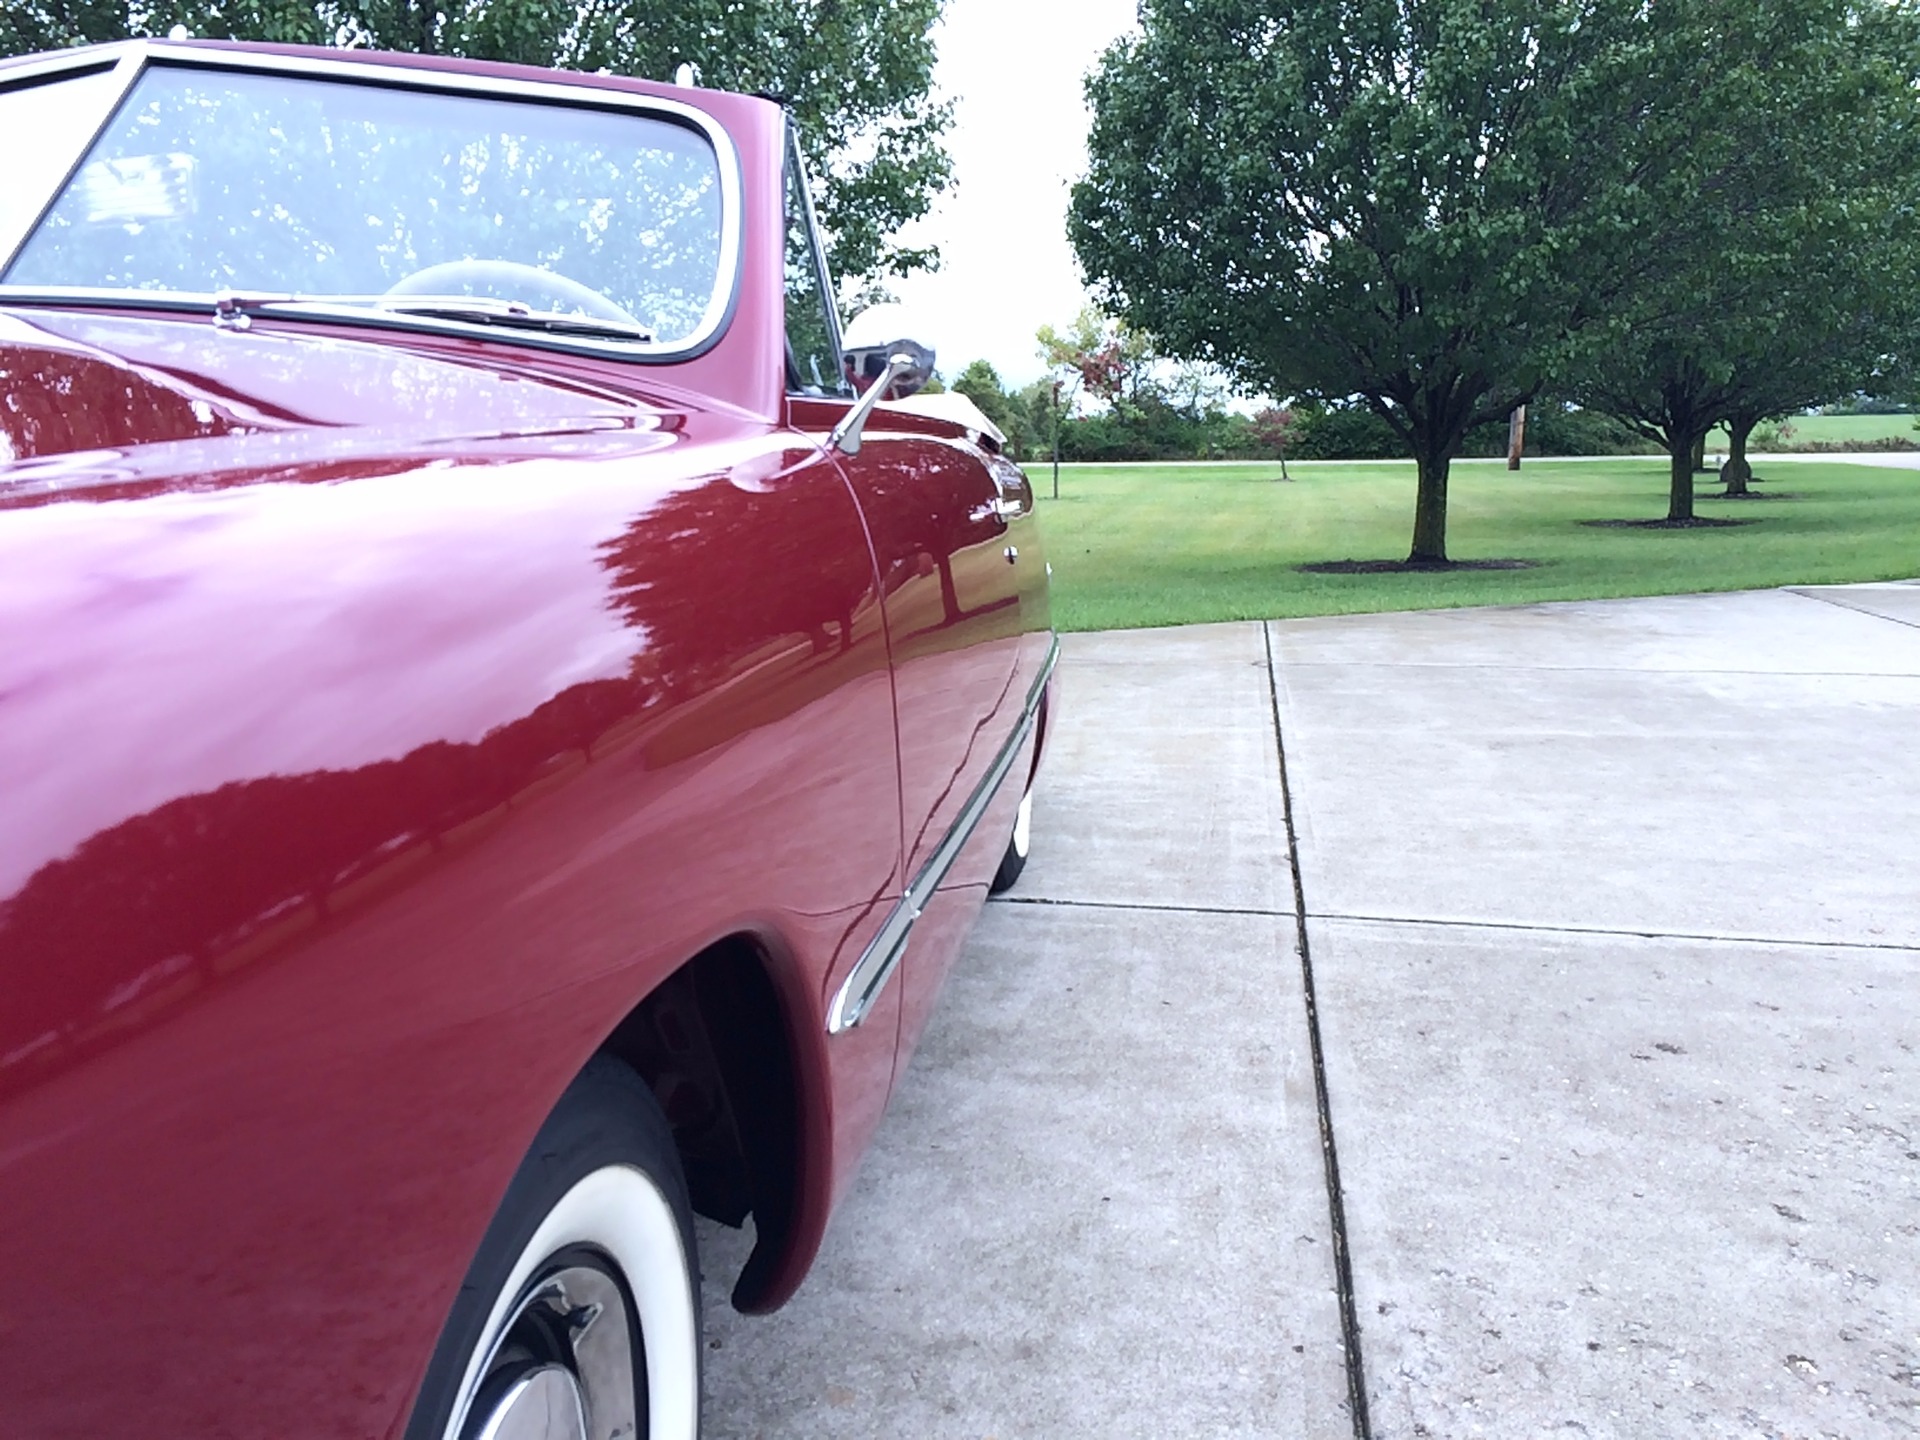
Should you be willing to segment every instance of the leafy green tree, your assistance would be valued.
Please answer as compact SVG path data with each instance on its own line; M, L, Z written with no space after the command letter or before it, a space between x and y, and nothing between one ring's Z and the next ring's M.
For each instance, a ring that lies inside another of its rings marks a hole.
M951 164L942 144L952 107L930 96L935 51L931 32L944 0L586 0L474 0L449 8L424 0L322 0L314 5L275 0L11 0L0 12L0 56L167 32L178 23L198 37L365 47L476 58L667 80L683 61L695 65L704 84L781 97L794 113L813 173L824 181L819 199L835 273L852 288L937 265L933 248L905 246L895 238L901 226L924 215L950 178Z
M956 393L964 394L976 404L985 415L1004 431L1008 428L1004 422L1009 418L1009 401L997 371L986 359L976 359L968 364L955 378L950 387Z
M995 368L984 359L977 359L964 368L950 387L971 399L1005 436L1008 453L1018 460L1033 453L1040 430L1036 429L1031 408L1006 391Z
M1676 158L1644 193L1656 222L1638 235L1640 284L1616 308L1607 343L1587 351L1567 376L1573 397L1613 415L1671 457L1667 523L1694 522L1694 475L1708 429L1725 420L1732 440L1725 474L1731 493L1744 493L1750 473L1745 446L1757 423L1858 389L1884 387L1911 366L1920 324L1920 222L1910 200L1920 177L1920 34L1914 10L1901 0L1705 0L1663 10L1663 54L1699 74L1687 108L1707 122L1689 126L1682 110L1635 138L1642 165L1656 152Z
M1920 349L1920 233L1909 205L1888 195L1877 226L1855 229L1845 242L1794 267L1789 289L1768 305L1776 320L1773 343L1734 368L1727 390L1729 397L1722 419L1729 436L1728 458L1720 473L1729 497L1749 494L1753 474L1747 451L1752 434L1761 423L1799 412L1837 394L1899 391L1911 383Z
M1251 391L1338 403L1356 396L1387 423L1416 460L1419 478L1409 563L1445 564L1448 468L1470 426L1521 404L1631 279L1616 260L1634 217L1626 146L1671 77L1655 55L1648 9L1636 0L1142 0L1140 33L1113 46L1087 83L1094 112L1088 177L1073 190L1070 237L1103 302L1174 354L1218 363Z
M1050 444L1056 408L1053 379L1042 377L1021 388L1010 397L1015 412L1024 421L1024 432L1028 438L1020 459L1037 459Z

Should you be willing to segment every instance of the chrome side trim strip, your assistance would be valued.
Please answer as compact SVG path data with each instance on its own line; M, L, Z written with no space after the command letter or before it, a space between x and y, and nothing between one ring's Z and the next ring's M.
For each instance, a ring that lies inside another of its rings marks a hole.
M1059 656L1059 640L1054 636L1039 674L1030 688L1019 723L990 766L945 837L915 877L840 988L827 1012L827 1032L835 1036L856 1027L865 1019L905 955L913 925L964 849L1009 773L1037 719L1040 703Z

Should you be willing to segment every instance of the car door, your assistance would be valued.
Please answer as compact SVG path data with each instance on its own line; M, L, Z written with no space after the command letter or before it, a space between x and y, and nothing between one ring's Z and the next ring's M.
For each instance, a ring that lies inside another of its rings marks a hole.
M829 1010L829 1057L836 1100L834 1146L841 1174L851 1174L853 1162L877 1126L895 1074L902 990L896 971L910 918L900 908L907 877L902 870L882 907L887 917L867 947L839 957L826 977L822 1003ZM850 389L840 371L839 325L792 134L786 144L785 207L785 340L790 432L815 455L819 468L835 474L848 500L870 523L826 444L826 432L847 407ZM875 823L890 827L898 856L902 812L897 803L891 813L875 816ZM857 993L861 1000L857 1013L849 1015L835 997ZM881 763L898 758L896 700L893 755L876 757Z
M1008 511L1016 501L1002 495L984 452L970 441L888 430L884 405L874 415L857 457L840 457L866 513L876 555L893 660L908 878L940 868L942 851L961 835L968 836L931 893L921 900L903 967L896 1078L906 1064L979 909L1011 831L1014 810L1030 769L1029 736L1020 728L1027 694L1020 682L1030 608L1023 604L1023 567L1043 562L1022 556Z
M856 457L839 457L866 514L876 558L891 649L901 756L904 845L909 877L919 873L958 821L1007 734L1021 629L1017 558L983 454L964 442L880 429L887 417L878 411Z
M956 901L920 905L902 967L899 1031L910 1049L997 865L1011 811L978 822L976 795L1002 764L1024 716L1023 672L1036 668L1026 636L1046 623L1031 597L1045 594L1036 544L1023 556L1012 527L1030 528L1031 492L1015 468L991 455L979 438L881 404L868 419L855 453L831 449L867 519L891 653L899 751L905 873L910 881L927 873L950 839L972 818L981 830L941 881ZM789 337L792 422L822 446L855 398L839 372L837 324L797 161L789 158ZM1017 803L1025 772L1007 785ZM812 300L795 287L817 286Z

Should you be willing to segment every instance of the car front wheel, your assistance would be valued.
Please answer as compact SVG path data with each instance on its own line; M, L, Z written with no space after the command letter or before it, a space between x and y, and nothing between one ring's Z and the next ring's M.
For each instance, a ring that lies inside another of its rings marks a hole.
M700 1366L699 1274L685 1183L670 1131L644 1081L626 1065L597 1058L577 1078L544 1124L480 1246L428 1368L407 1440L696 1440L699 1428Z

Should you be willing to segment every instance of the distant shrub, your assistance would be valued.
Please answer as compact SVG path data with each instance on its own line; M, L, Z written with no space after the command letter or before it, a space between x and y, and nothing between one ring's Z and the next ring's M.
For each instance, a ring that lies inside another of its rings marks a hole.
M1230 460L1268 458L1250 418L1217 409L1197 410L1173 404L1158 395L1148 394L1117 403L1102 413L1068 418L1060 426L1060 449L1063 460L1085 462Z
M1824 415L1872 415L1913 413L1914 405L1881 397L1862 394L1822 407L1820 413Z
M1197 413L1150 395L1093 415L1070 417L1061 423L1060 446L1063 460L1083 462L1276 459L1283 443L1288 460L1380 460L1408 458L1410 452L1392 425L1363 403L1297 403L1284 410L1271 407L1252 418L1216 410ZM1533 457L1640 454L1650 445L1610 416L1555 401L1543 401L1529 407L1526 454ZM1469 432L1461 454L1469 458L1506 455L1507 423L1494 421Z
M1896 453L1920 450L1920 441L1902 436L1887 436L1856 440L1821 440L1778 443L1764 446L1758 443L1757 439L1749 445L1750 450L1778 453L1833 454L1840 453Z
M1650 444L1612 416L1546 398L1529 404L1524 455L1531 457L1620 455L1646 453ZM1505 457L1508 445L1508 424L1502 420L1475 427L1466 438L1462 453L1471 457Z
M1396 459L1410 455L1405 443L1387 422L1371 409L1361 404L1342 404L1332 406L1302 405L1294 407L1293 439L1288 451L1290 459L1317 460Z

